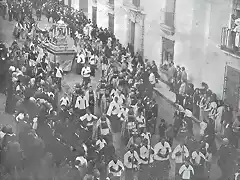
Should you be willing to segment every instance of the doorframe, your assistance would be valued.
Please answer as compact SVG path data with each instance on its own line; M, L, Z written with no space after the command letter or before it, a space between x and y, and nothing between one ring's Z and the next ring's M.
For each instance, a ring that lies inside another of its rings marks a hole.
M163 36L161 37L162 39L162 49L161 53L162 57L161 64L165 63L164 62L164 39L168 40L173 42L173 50L172 61L174 61L174 53L175 41L170 39Z

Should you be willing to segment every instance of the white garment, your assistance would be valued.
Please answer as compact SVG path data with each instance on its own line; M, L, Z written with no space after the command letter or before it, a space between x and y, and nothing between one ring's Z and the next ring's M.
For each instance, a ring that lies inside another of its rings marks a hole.
M145 164L152 163L154 160L154 154L150 154L150 149L151 149L150 145L146 146L142 146L140 149L141 164ZM149 159L150 157L150 161Z
M85 114L84 116L80 117L81 122L82 121L87 120L87 126L89 126L93 125L93 120L97 120L97 117L91 114L87 114L89 113Z
M85 55L84 54L80 54L79 56L78 54L77 63L79 63L84 64L85 62Z
M155 84L156 82L154 73L150 73L149 77L149 81L151 84Z
M240 35L240 33L238 32L236 32L235 41L235 46L238 47L239 47Z
M129 109L127 108L122 107L120 110L119 114L118 115L119 119L122 115L124 121L126 118L127 118Z
M33 124L32 127L35 131L37 129L38 123L38 118L36 116L33 120Z
M87 100L86 96L81 97L83 96L78 96L76 100L75 107L76 108L82 109L86 109L89 105L88 101Z
M167 151L167 149L169 150L169 154L170 154L172 151L170 146L168 142L165 141L164 144L162 142L158 142L155 146L154 149L154 159L160 161L167 160L169 159L169 155L167 157L165 158L158 156L159 151L162 155L165 155Z
M206 124L203 120L200 124L200 135L204 136L202 135L204 135L204 132L207 127L207 122Z
M200 152L196 152L195 150L192 154L192 159L196 161L195 162L196 164L200 164L201 158L205 159L205 156Z
M62 97L60 100L60 105L63 106L61 105L68 106L69 105L69 101L70 102L68 97Z
M124 169L124 167L123 163L119 160L116 161L118 162L113 162L115 161L111 160L108 165L109 174L110 173L111 173L115 176L121 176L122 173ZM116 172L111 172L110 168L112 167L114 170L118 171ZM121 166L121 170L119 169Z
M222 134L222 128L223 130L222 126L222 122L221 124L222 119L222 115L224 110L224 106L219 106L221 107L218 107L216 116L215 121L215 131L220 134L221 132Z
M107 144L105 140L103 139L98 139L96 142L97 147L99 144L99 150L103 149Z
M141 161L137 152L135 150L133 153L129 151L127 151L124 156L124 163L125 167L129 169L136 168L141 162ZM131 160L131 162L130 163L129 161L129 157ZM132 161L136 161L136 163L133 163Z
M179 171L179 175L180 174L183 180L190 180L191 178L191 171L194 176L194 170L192 166L190 164L187 168L185 164L184 164L180 167Z
M77 168L79 168L80 166L84 166L87 167L87 160L82 156L78 156L76 159L76 161L79 161L79 165L74 166Z
M85 77L90 77L91 70L90 67L86 66L88 67L83 67L81 73L82 76Z
M175 159L175 162L178 163L183 163L184 158L189 157L189 152L186 146L184 145L181 146L180 143L174 150L172 154L172 159ZM180 156L176 156L176 152L177 153L180 152L181 154Z
M62 75L63 71L61 67L55 69L58 71L56 73L56 77L61 78L62 78Z
M147 139L148 141L148 145L150 145L151 134L148 132L144 133L142 133L141 136L143 139Z
M144 116L142 114L141 116L137 116L136 119L139 124L140 129L142 127L146 127L145 120Z
M118 115L120 111L120 107L118 103L114 101L112 101L109 106L107 113L108 116L114 115Z
M89 61L89 62L91 65L95 65L95 58L96 57L92 56Z

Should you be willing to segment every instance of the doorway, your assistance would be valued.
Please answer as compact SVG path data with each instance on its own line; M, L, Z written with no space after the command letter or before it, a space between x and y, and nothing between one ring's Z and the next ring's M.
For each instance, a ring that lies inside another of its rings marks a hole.
M129 26L130 30L129 33L130 31L129 36L129 43L133 48L134 50L135 36L135 22L134 22L130 20L129 19L130 23L129 21L130 27Z
M114 34L114 15L110 13L108 13L108 19L109 17L108 26L108 30Z
M168 63L173 61L174 53L174 47L175 41L173 41L164 37L162 37L162 62L160 63L164 64L165 62L169 62Z

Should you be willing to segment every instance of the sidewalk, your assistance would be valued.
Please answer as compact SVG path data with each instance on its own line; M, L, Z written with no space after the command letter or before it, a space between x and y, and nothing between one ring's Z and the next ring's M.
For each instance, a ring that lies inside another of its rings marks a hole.
M163 79L166 79L166 77L162 77L162 75L163 74L160 74L160 78L154 89L157 94L164 99L174 107L176 107L175 100L176 102L176 94L171 91L168 90L170 89L169 86L167 85L167 81ZM192 119L193 119L195 123L199 124L200 122L197 118L193 116ZM164 73L163 75L166 76ZM163 72L159 72L161 73Z

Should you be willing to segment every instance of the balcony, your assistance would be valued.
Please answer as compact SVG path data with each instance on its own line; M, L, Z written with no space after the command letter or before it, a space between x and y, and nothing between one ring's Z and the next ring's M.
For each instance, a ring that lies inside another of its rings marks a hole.
M162 31L163 31L168 35L174 35L175 31L175 23L174 25L175 13L173 12L169 12L164 9L162 9L161 12L161 18L160 16L161 20L160 27Z
M114 10L114 0L108 0L107 5L111 10Z
M240 10L240 0L233 0L233 8L239 10Z
M237 55L237 58L240 58L240 36L236 38L236 35L237 33L233 31L233 30L226 27L224 27L223 29L222 27L221 40L221 44L220 46L221 50L222 50L231 55L236 57Z
M140 6L140 0L123 0L123 6L124 6L131 9L132 11L139 12L143 12L144 10L144 8Z

